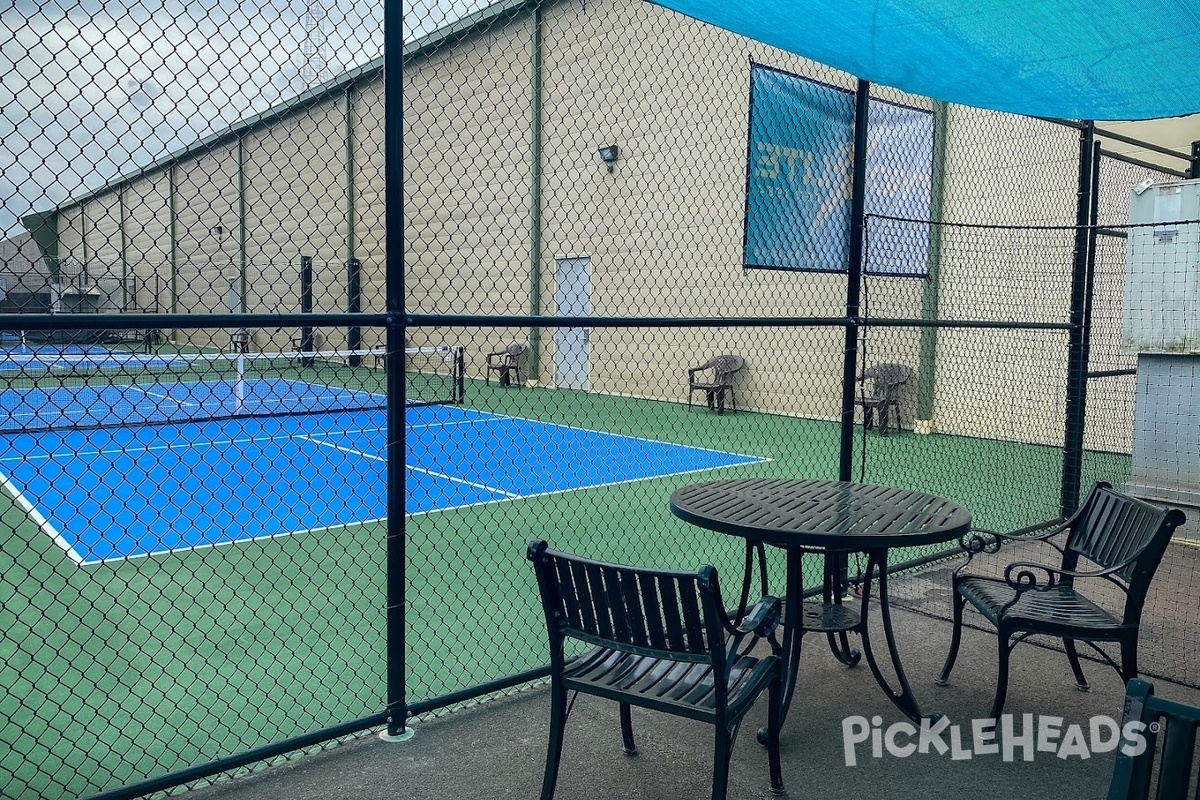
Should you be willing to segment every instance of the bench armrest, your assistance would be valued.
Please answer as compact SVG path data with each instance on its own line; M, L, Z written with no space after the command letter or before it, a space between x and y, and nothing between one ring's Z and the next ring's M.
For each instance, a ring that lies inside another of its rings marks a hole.
M757 637L763 637L770 636L775 630L781 620L781 599L766 594L747 613L735 630L741 635L753 634Z
M1004 581L1019 592L1025 591L1045 591L1062 584L1064 578L1072 580L1076 578L1108 578L1128 566L1132 561L1136 560L1136 555L1133 559L1107 568L1089 571L1071 570L1033 562L1015 562L1007 566L1004 573ZM1044 576L1044 580L1038 579Z

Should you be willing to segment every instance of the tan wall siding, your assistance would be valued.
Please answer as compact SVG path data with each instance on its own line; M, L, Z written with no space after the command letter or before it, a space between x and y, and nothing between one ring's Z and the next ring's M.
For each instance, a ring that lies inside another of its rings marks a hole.
M340 93L309 108L302 109L282 123L245 136L246 211L248 272L247 302L250 311L261 313L292 313L300 311L300 265L302 257L313 258L313 310L320 313L346 310L344 259L346 236L346 170L344 101ZM255 344L267 350L290 349L299 333L298 329L259 332ZM314 343L321 348L345 348L345 331L317 330Z
M618 0L610 3L560 2L544 9L541 312L556 313L556 257L584 254L591 258L593 315L650 317L841 316L846 310L843 276L742 269L749 75L751 60L851 90L854 78L643 3ZM530 310L531 126L531 16L522 14L405 64L404 210L407 311L418 313L524 314ZM314 257L317 311L345 308L345 98L340 94L245 137L247 252L250 263L249 308L254 311L291 311L299 308L299 257ZM593 330L592 390L684 400L685 370L718 352L741 352L749 362L738 386L747 407L832 419L840 411L843 332L836 327ZM943 217L948 221L1068 225L1074 222L1078 134L1059 125L953 106L949 111ZM938 339L934 419L944 432L1060 443L1066 359L1065 334L942 332ZM941 318L1065 321L1072 253L1069 233L1044 235L1043 253L980 250L979 242L941 252ZM238 255L236 144L178 164L179 310L228 310L228 286ZM385 311L383 84L382 75L352 91L355 255L362 262L363 311ZM129 260L136 275L159 275L168 260L165 177L155 176L127 189ZM869 276L864 308L875 316L919 317L924 281ZM526 341L526 329L410 332L410 344L440 344L447 335L468 348L470 373L482 375L484 354L510 341ZM866 330L865 362L898 361L919 368L917 329ZM66 210L60 223L64 255L81 249L79 210ZM540 378L555 383L554 329L543 330ZM622 157L611 174L601 165L596 148L619 144ZM931 102L875 86L876 96L926 109ZM295 332L259 332L263 348L288 347ZM1088 431L1097 447L1127 448L1127 436ZM342 346L344 331L321 331L319 346ZM96 219L96 246L112 232ZM214 224L225 226L223 242L210 233ZM368 328L365 345L382 343Z
M381 77L355 90L353 95L354 149L355 234L356 244L355 256L361 261L362 311L378 313L386 311L386 291L385 278L386 258L383 137L384 129L384 85ZM376 328L363 328L363 346L372 347L383 345L382 332Z
M86 233L90 272L95 272L93 267L111 274L120 272L121 254L120 226L121 214L120 197L116 191L100 195L84 204L84 214L86 218Z
M125 230L126 234L126 256L130 273L134 278L137 309L147 311L168 311L170 302L169 287L171 267L170 214L170 171L163 171L132 183L124 189L123 195L126 208Z
M231 292L235 294L239 273L238 232L238 166L237 143L217 147L192 159L180 162L175 168L177 260L177 310L182 313L229 313L232 309ZM220 330L203 330L184 333L187 341L195 346L224 347L228 342L227 332ZM223 233L213 233L213 227L222 226Z
M82 263L85 256L84 236L85 228L84 216L82 207L76 205L63 210L59 215L58 224L58 237L59 245L58 256L61 261L70 259Z
M429 313L445 312L503 314L521 314L529 312L531 153L531 17L523 16L430 55L405 73L404 198L407 307L410 312ZM483 374L483 355L512 341L525 341L524 330L455 331L455 343L467 346L472 374ZM441 343L432 331L412 331L411 344ZM381 171L372 177L381 182L369 192L377 197L383 188Z

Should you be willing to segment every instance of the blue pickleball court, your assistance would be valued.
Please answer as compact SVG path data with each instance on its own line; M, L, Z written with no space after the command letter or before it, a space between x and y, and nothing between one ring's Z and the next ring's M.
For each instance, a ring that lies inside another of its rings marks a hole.
M137 385L0 391L4 450L0 457L0 481L32 520L78 563L92 563L345 526L386 517L386 419L378 395L294 381L250 380L236 385L200 382L163 387ZM407 512L419 514L758 462L761 458L482 412L447 404L407 409ZM57 425L44 418L54 407L80 416ZM219 420L185 421L197 405ZM251 403L269 415L238 416ZM118 413L125 425L106 425L104 415ZM44 431L22 432L30 422L46 423ZM288 414L298 406L323 413Z

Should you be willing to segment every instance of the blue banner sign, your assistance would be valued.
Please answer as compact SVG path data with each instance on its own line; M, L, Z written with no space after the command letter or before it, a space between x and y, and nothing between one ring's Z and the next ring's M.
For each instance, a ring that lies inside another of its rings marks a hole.
M745 267L844 273L848 269L854 111L853 93L754 63L751 70L751 84L744 259ZM933 140L932 113L872 99L869 110L866 208L868 213L920 219L929 219ZM874 253L866 269L872 273L921 276L926 272L925 251L918 258L911 247L903 254Z

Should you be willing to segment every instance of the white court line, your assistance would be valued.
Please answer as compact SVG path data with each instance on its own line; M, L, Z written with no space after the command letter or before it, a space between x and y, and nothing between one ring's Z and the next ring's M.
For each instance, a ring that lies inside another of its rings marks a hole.
M131 384L126 388L134 389L150 397L158 398L170 401L181 407L189 406L198 408L202 407L202 403L193 402L189 402L175 398L166 393L160 393L151 391L137 384Z
M328 441L323 441L308 435L299 435L298 438L311 442L318 445L332 448L340 451L357 455L369 459L382 462L386 462L387 458L371 454L358 450L338 445Z
M646 476L638 478L611 481L604 483L585 485L525 495L514 495L510 498L503 500L489 500L457 506L451 506L415 512L405 516L412 517L486 505L499 502L507 502L511 499L529 499L552 496L574 492L619 485L717 470L772 462L773 459L765 457L753 457L754 461L742 463L699 468L672 473L666 473Z
M371 519L305 529L301 529L216 542L210 542L133 554L126 556L117 556L80 562L83 566L115 562L130 561L142 558L179 553L190 552L248 542L261 541L311 533L318 533L387 521L385 517Z
M447 474L423 468L410 465L405 465L407 469L468 486L502 495L508 499L517 499L525 496L508 492L499 488L490 486L483 484L470 481ZM464 506L454 506L453 508L466 507Z
M308 434L296 433L265 436L191 441L172 444L140 446L136 447L116 447L109 449L83 450L66 450L53 452L0 457L0 463L20 463L61 458L74 458L84 456L109 456L170 451L176 449L185 449L216 446L240 445L256 443L309 438ZM379 428L360 429L331 432L327 435L353 435L363 433L379 432Z
M42 515L16 486L12 482L8 476L0 472L0 484L12 497L15 502L39 528L44 533L50 536L53 542L64 551L76 564L83 564L84 560L76 550L72 547L58 530Z
M503 415L490 412L471 410L469 413L478 414L476 418L434 423L425 423L407 426L411 428L426 428L464 425L500 421L516 421L549 427L562 428L572 431L629 439L635 441L669 445L717 454L737 456L743 458L771 461L759 456L676 442L655 439L608 431L579 427L530 418Z

